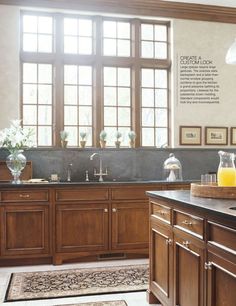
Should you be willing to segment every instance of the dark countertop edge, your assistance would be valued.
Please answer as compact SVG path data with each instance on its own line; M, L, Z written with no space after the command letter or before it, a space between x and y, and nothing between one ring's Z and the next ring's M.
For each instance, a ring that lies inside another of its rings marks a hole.
M135 181L108 181L100 182L96 181L82 182L56 182L34 183L29 183L25 182L18 184L13 184L10 182L0 182L0 188L15 188L36 187L54 187L73 186L71 187L80 186L91 186L95 185L96 186L117 185L136 185L143 184L147 185L158 184L165 184L178 185L191 183L197 181L191 180L179 181L171 182L160 180L139 180Z
M172 201L184 207L188 208L190 207L202 213L207 212L215 215L216 216L230 218L231 221L236 221L236 210L230 210L229 207L231 207L236 206L236 198L235 200L229 199L221 199L207 198L191 196L190 190L169 190L163 191L147 191L146 193L148 197L163 199ZM181 198L181 195L189 195L189 200L178 199L172 196L174 195L178 195L178 193ZM208 204L213 201L218 204L217 208L210 206L213 204ZM209 202L204 206L203 207L203 202ZM224 204L223 207L219 207L220 203Z

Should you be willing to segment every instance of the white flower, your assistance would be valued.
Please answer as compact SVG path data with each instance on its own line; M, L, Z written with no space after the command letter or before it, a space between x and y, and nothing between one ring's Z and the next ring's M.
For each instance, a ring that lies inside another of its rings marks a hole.
M20 124L22 122L19 120L12 120L9 128L6 128L0 131L0 147L2 147L6 148L12 153L23 149L27 147L31 147L33 143L32 137L33 135L33 130L29 128L22 128Z

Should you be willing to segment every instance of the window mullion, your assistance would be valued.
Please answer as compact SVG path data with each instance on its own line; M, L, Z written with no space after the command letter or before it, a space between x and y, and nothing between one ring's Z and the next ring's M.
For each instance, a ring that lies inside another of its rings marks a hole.
M131 122L132 130L136 131L137 136L135 144L136 147L140 147L141 135L141 128L140 130L141 122L140 120L141 116L141 103L140 98L141 94L140 79L140 73L141 69L140 62L140 21L136 18L132 23L132 40L133 44L132 48L134 52L133 56L135 60L134 59L134 63L132 71L132 101L131 118Z
M54 103L53 116L54 120L53 131L54 131L53 136L53 142L55 146L60 146L60 131L63 130L64 122L64 93L63 70L64 72L63 65L63 16L60 14L56 14L55 19L55 61L54 71L55 75L54 81L55 83L54 98Z
M98 16L96 16L94 20L95 24L95 36L94 40L95 56L94 79L94 83L95 85L93 89L93 121L94 119L93 142L96 147L100 146L99 145L99 135L104 126L103 102L103 89L102 91L103 83L102 78L103 72L102 74L103 69L102 62L102 38L101 40L102 34L102 17Z

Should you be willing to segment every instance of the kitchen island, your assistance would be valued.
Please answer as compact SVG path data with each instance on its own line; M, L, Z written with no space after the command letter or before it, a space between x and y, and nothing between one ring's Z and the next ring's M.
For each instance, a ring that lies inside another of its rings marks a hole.
M160 303L165 306L179 305L182 306L220 306L224 305L231 306L235 305L236 297L236 200L228 200L208 198L193 197L189 191L151 191L146 193L149 197L150 227L150 280L147 298L150 304L155 303Z

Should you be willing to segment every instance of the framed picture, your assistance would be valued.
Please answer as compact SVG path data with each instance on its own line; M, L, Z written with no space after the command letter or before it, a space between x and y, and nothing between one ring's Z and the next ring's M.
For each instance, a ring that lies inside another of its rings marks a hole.
M226 127L205 127L205 144L208 145L227 145L228 143L228 128Z
M180 140L180 145L201 145L201 126L180 126L180 132L179 130Z
M232 145L236 145L236 127L231 127L230 132L230 144Z

